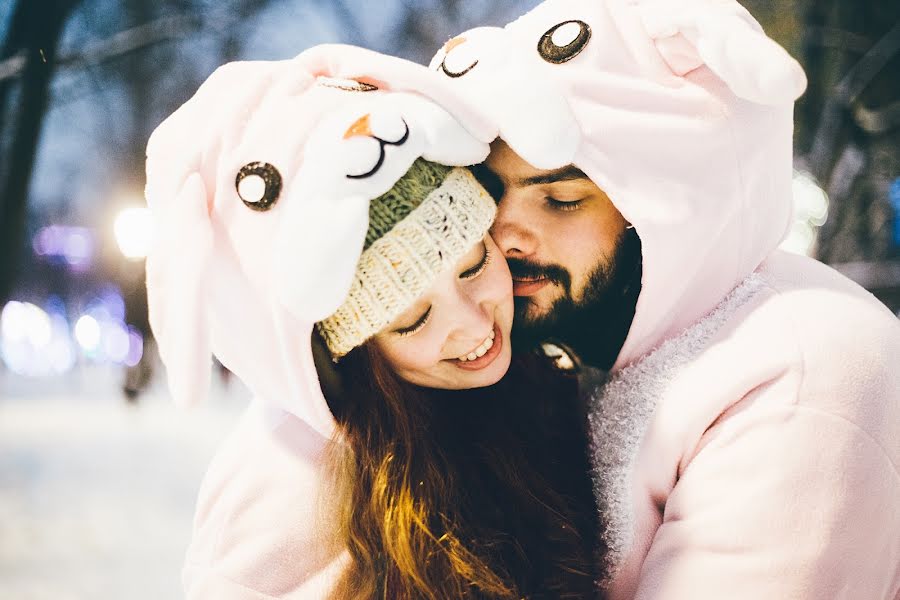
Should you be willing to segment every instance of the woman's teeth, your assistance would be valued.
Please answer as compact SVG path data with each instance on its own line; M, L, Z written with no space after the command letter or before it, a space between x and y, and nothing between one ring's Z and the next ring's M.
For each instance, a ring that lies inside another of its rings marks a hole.
M493 346L495 335L495 331L492 329L488 337L477 346L477 347L467 354L459 357L458 360L462 362L472 361L482 356Z

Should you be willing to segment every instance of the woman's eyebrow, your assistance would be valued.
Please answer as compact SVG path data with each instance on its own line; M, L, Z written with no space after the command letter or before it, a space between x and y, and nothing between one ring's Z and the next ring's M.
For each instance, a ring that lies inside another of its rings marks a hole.
M516 182L519 187L524 187L538 185L544 185L558 182L585 179L590 181L590 178L580 169L571 164L554 170L549 171L533 176L520 179Z

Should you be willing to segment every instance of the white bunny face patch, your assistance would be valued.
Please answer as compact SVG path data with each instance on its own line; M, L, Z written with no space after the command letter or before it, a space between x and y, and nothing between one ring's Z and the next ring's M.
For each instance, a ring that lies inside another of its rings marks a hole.
M753 18L736 1L722 0L548 0L504 28L486 27L472 29L450 40L434 57L429 67L466 91L499 122L500 135L525 159L538 168L553 168L572 162L582 135L593 133L594 121L578 104L594 102L616 106L618 96L636 98L647 92L645 105L635 101L633 109L653 114L653 86L676 88L685 84L681 78L699 67L707 66L735 95L747 101L765 105L781 105L792 102L806 86L803 72L782 48L766 37Z
M292 183L298 192L291 195L291 204L285 211L284 222L275 242L278 294L287 309L297 316L318 321L330 315L340 304L346 295L362 249L368 224L368 202L387 192L419 157L452 166L463 166L480 162L489 152L488 144L475 139L447 112L432 102L414 94L390 93L386 94L366 94L325 116L311 133L303 151L304 159ZM327 282L316 286L316 293L310 293L310 281ZM302 256L316 256L317 260L297 260Z

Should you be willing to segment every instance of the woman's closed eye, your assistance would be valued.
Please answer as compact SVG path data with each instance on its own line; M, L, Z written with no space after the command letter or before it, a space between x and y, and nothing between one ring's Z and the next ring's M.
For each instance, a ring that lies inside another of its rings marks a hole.
M422 315L422 316L411 325L399 328L394 330L394 333L403 337L413 335L422 329L428 321L432 310L430 306Z
M473 279L482 274L490 262L491 258L490 252L486 245L482 242L483 249L483 254L481 259L478 264L460 273L459 278L465 280Z
M482 246L483 250L481 258L477 264L459 274L459 278L465 280L470 280L475 278L482 274L489 264L491 260L491 254L486 244L482 241ZM407 337L419 332L424 328L428 321L432 311L432 307L429 307L415 322L410 325L394 329L394 333L402 337Z

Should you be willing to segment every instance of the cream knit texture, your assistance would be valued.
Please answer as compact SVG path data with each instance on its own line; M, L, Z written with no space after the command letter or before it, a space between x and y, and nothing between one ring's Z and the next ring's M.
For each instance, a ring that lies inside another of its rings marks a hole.
M431 192L438 188L453 168L419 157L401 178L385 193L370 202L368 211L369 221L364 249L368 249L375 241L383 236L407 216L426 199Z
M316 325L336 360L363 343L399 317L433 282L440 272L456 263L488 232L496 213L496 203L466 168L454 168L439 187L430 193L417 208L362 253L347 299L331 316Z

